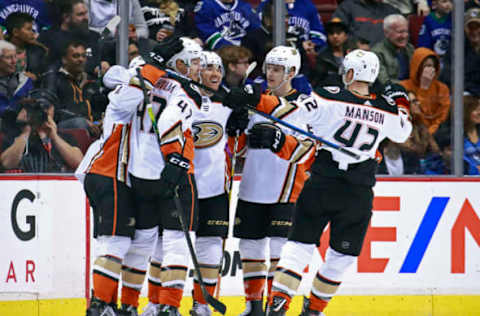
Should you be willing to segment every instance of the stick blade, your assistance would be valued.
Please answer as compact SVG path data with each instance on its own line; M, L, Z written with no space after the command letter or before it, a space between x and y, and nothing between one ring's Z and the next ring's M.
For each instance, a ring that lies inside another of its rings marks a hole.
M107 36L115 33L117 27L121 20L121 17L118 15L116 15L108 22L105 28L102 33L103 36Z
M215 310L223 315L225 315L226 311L226 305L221 302L210 295L209 294L206 298L207 303L212 306Z

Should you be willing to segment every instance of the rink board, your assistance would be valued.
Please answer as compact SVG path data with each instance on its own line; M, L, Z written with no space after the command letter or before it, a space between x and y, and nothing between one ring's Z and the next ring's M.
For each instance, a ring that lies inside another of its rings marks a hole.
M375 196L372 220L361 255L358 260L346 274L340 291L326 310L328 316L407 315L480 315L480 179L434 178L381 179L374 188ZM37 316L66 315L82 315L91 283L88 277L95 244L90 238L91 230L88 206L80 183L70 176L0 176L0 183L0 238L3 250L0 259L0 315L33 315ZM228 315L238 315L243 310L241 267L237 240L231 237L227 242L221 289L221 293L229 309ZM328 243L328 227L299 288L299 295L307 294L314 274L320 264ZM292 305L291 315L297 315L302 301L300 297ZM192 303L187 296L182 304L185 316ZM191 277L184 292L189 295L192 286Z

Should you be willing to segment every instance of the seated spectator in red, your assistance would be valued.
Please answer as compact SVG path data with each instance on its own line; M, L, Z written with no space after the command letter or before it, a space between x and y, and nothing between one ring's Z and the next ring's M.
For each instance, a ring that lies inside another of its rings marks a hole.
M248 32L259 28L261 23L258 17L254 12L250 4L242 0L205 0L197 2L195 9L195 23L201 40L205 43L205 47L211 50L216 50L226 45L233 45L240 46L242 40Z
M453 5L452 0L433 0L432 3L433 10L424 20L419 33L417 47L425 47L434 51L439 56L442 66L443 64L443 59L450 46L451 41L452 23L452 15Z
M58 133L56 124L53 119L54 115L54 106L48 94L39 90L32 90L30 97L22 101L20 108L16 117L16 122L10 125L7 130L3 127L5 135L3 141L0 162L1 168L7 172L23 172L34 173L57 172L72 172L79 164L83 156L74 139L68 136Z
M397 84L400 80L409 79L409 62L413 53L414 49L413 45L409 43L409 39L408 22L405 17L399 14L394 14L386 17L383 24L385 37L383 40L372 47L372 51L379 57L380 63L380 71L377 79L381 84L385 84L387 81L391 81Z
M33 30L33 17L25 13L17 12L9 15L6 20L7 38L10 42L16 46L17 50L24 50L26 53L26 75L36 82L41 74L46 71L46 60L48 49L41 43L37 42L35 33Z
M316 66L309 76L310 81L313 87L320 86L336 86L343 87L342 77L339 73L339 69L343 62L344 57L347 53L347 45L348 37L346 25L338 18L334 18L324 25L327 33L327 46L322 49L316 58Z
M347 0L341 2L333 14L333 17L337 17L346 23L349 30L349 34L363 38L369 41L370 45L372 46L384 39L383 21L386 16L400 13L396 8L383 2L383 0Z
M399 82L406 90L414 92L420 102L420 113L416 114L417 118L428 128L429 133L433 135L437 130L440 124L444 122L448 116L450 108L450 95L448 87L437 79L439 75L440 67L440 62L438 56L432 50L422 47L415 50L410 63L410 79Z
M59 27L52 28L45 32L40 33L38 40L49 48L48 59L48 65L53 65L58 69L61 65L61 52L65 44L72 39L76 39L85 43L87 53L86 72L93 77L97 78L96 73L102 57L99 42L100 36L97 32L90 30L88 26L89 22L89 14L88 9L83 0L70 0L59 3L59 8L61 15L61 23ZM106 69L110 66L103 62L102 69Z
M2 114L7 108L16 109L18 101L27 95L29 91L33 88L32 80L26 76L24 72L17 72L16 67L17 61L15 45L5 40L0 40L0 114Z
M84 43L73 39L66 44L61 54L61 60L62 66L55 72L49 72L42 85L57 95L59 100L56 106L56 115L55 120L59 125L60 128L87 128L92 136L98 136L100 132L99 128L93 122L91 101L85 98L83 88L88 82L85 70L86 60L86 48Z

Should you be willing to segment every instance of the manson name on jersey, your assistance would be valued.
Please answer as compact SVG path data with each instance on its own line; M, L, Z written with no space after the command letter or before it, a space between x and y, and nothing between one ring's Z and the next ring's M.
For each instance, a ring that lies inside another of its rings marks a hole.
M354 119L360 119L365 121L374 122L378 124L384 124L385 114L374 110L373 108L361 107L350 106L346 106L345 118L346 117Z

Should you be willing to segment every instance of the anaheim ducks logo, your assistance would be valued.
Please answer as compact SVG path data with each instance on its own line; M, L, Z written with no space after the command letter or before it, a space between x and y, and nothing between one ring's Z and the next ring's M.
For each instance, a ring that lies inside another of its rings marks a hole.
M194 142L195 148L205 148L213 146L221 140L223 136L223 129L221 125L215 122L211 121L204 121L202 122L197 122L193 123Z

